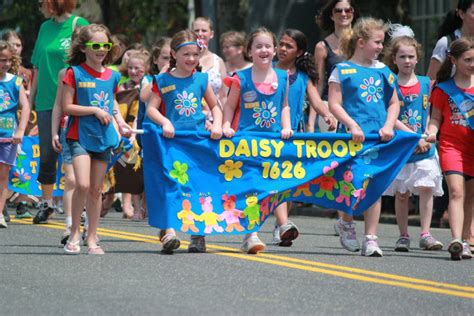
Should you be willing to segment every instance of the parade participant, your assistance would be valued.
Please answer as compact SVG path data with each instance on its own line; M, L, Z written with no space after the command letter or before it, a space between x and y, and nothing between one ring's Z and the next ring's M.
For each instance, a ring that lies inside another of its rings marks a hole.
M383 21L370 18L361 18L356 23L351 31L345 33L341 40L341 48L348 60L342 63L337 64L329 79L329 107L332 114L344 125L339 127L339 132L352 134L352 140L356 142L364 142L365 134L376 133L385 142L393 138L394 134L393 129L399 113L399 102L394 86L394 75L385 65L377 60L378 56L382 52L385 33L387 28ZM378 246L376 233L381 209L381 198L364 213L365 227L361 255L383 257L383 252ZM337 224L340 232L340 243L346 249L354 252L359 251L360 247L356 237L356 233L352 215L344 213ZM372 94L374 88L377 93Z
M288 101L290 108L291 127L294 132L303 132L305 128L304 118L305 96L308 97L311 108L315 110L318 114L322 116L332 131L336 128L336 121L326 106L323 105L316 87L318 80L318 75L315 69L313 60L313 56L307 53L307 41L306 37L301 31L293 29L286 29L280 38L277 49L277 54L278 60L274 67L289 71L289 88ZM288 211L288 203L283 203L277 207L285 210L275 212L275 215L283 214L283 218L278 218L273 233L273 243L283 246L291 245L292 241L285 238L280 237L281 231L279 226L285 223L288 225L295 225L288 221L287 217ZM289 231L286 227L283 227L283 231Z
M30 113L30 108L21 77L11 74L18 71L20 64L20 58L16 53L15 49L8 43L4 41L0 41L0 90L2 91L0 111L0 206L0 210L4 209L7 197L9 173L11 167L16 165L16 160L18 144L21 143ZM3 214L0 214L0 228L8 228ZM21 114L19 123L17 117L17 110L21 107Z
M70 47L72 33L76 26L88 25L87 20L70 14L76 8L76 0L66 1L58 0L40 1L40 9L44 16L48 19L41 25L33 52L31 61L35 68L29 98L31 106L36 110L38 117L38 125L40 145L40 162L38 180L41 184L42 196L39 210L33 219L34 224L45 223L54 211L52 193L56 178L57 154L52 147L51 138L51 119L57 87L57 79L59 71L68 66L65 62L67 53Z
M64 248L65 252L69 254L80 254L80 225L82 208L86 205L89 227L86 241L88 246L88 254L95 255L101 255L105 253L97 243L97 230L100 215L102 186L107 166L111 156L111 149L118 145L119 137L111 121L114 119L121 134L129 137L131 128L124 121L120 114L115 95L121 75L103 66L110 63L113 55L113 47L108 29L104 25L92 24L82 28L78 36L73 42L68 62L71 66L67 71L64 80L64 98L63 109L66 114L70 115L66 135L68 145L71 153L76 184L72 198L72 223L70 236Z
M184 30L175 34L170 42L171 52L171 58L168 72L162 73L154 76L153 91L147 107L147 116L155 123L162 127L164 138L174 138L175 130L205 130L205 115L202 110L202 100L204 99L212 111L214 121L210 131L212 139L220 139L222 135L222 111L218 104L207 74L197 71L202 51L198 36L190 30ZM160 231L160 239L163 253L171 253L180 246L180 241L177 237L174 229L169 228ZM206 252L205 237L192 235L188 252ZM184 107L174 107L181 96L192 96L196 101L196 106L191 109ZM171 90L165 89L171 86L176 87Z
M247 53L253 63L252 67L239 71L233 76L225 79L225 83L230 86L230 92L224 110L223 134L227 137L232 137L236 131L243 132L253 131L266 132L280 132L282 139L288 139L294 134L291 128L290 109L288 105L288 72L280 69L273 69L272 60L276 53L277 41L275 35L265 28L259 28L249 35L247 41ZM261 117L253 118L254 109L244 107L245 99L242 95L256 95L256 101L272 104L275 108L272 115L274 123L263 121ZM282 242L289 243L298 236L298 228L292 223L287 221L288 217L286 207L276 208L275 212L280 230L280 236ZM241 250L247 253L254 254L264 250L266 246L259 238L256 232L245 235Z
M395 209L400 235L395 245L395 251L410 251L410 237L408 233L408 202L411 194L419 195L420 224L419 247L424 250L441 250L444 245L431 235L430 230L433 208L433 195L443 196L442 179L435 147L421 138L414 154L400 172L389 188L385 191L384 195L395 196ZM429 77L415 75L415 70L418 60L423 56L420 45L414 37L414 33L409 27L396 24L391 26L390 32L391 40L385 55L385 62L397 75L396 87L401 106L397 124L403 124L411 131L424 135L429 119L430 108L429 104L430 86L431 86Z
M229 31L222 34L219 41L223 57L224 55L225 64L227 75L231 76L237 71L250 67L252 64L248 58L245 53L245 33L233 31Z
M474 41L470 38L462 38L451 43L448 56L437 74L437 84L432 93L431 100L433 110L427 131L428 135L427 141L434 142L439 131L439 142L438 146L441 168L445 176L448 187L450 200L448 206L449 222L453 239L449 245L448 250L452 260L471 259L472 255L468 242L472 217L474 196L474 136L473 104L474 86ZM454 76L450 77L454 68Z

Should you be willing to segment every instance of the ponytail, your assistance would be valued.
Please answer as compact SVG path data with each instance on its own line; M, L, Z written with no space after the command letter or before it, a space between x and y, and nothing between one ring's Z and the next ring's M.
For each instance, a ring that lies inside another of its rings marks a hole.
M464 53L474 48L474 38L469 38L464 37L457 40L453 41L449 49L448 54L445 60L437 74L436 78L438 83L445 81L451 78L451 76L453 69L453 64L451 58L457 60L462 57Z
M317 84L319 80L319 78L314 61L314 59L313 55L307 52L305 52L305 53L297 58L295 62L296 69L303 72L307 74L313 84Z

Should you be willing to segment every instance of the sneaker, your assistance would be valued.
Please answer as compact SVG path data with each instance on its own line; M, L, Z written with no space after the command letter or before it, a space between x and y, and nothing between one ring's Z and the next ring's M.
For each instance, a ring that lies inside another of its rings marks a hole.
M337 224L341 221L338 219L334 225L333 225L335 233L334 235L336 236L340 236L340 226Z
M432 233L427 233L420 237L419 245L422 250L431 250L435 251L440 250L443 248L443 244L434 238L431 234Z
M280 231L280 237L281 241L278 246L287 247L288 247L292 245L293 241L294 240L299 236L299 232L297 227L293 222L289 221L285 224L281 225L279 229Z
M280 236L280 228L276 223L272 232L273 237L272 242L272 244L277 245L279 245L281 241Z
M18 203L16 209L16 216L14 216L18 219L32 218L33 217L29 210L27 202L23 202L25 201Z
M3 215L0 215L0 228L7 228L8 226L5 219Z
M206 252L206 249L205 236L202 236L192 235L190 239L190 243L188 247L188 252L193 253L202 253Z
M248 254L256 254L261 251L265 250L265 244L261 241L257 235L253 234L252 235L245 239L240 249L244 252Z
M361 255L363 256L374 257L380 257L384 256L382 251L379 247L377 241L377 236L373 235L366 235L364 239Z
M342 246L345 249L352 252L356 252L360 250L360 246L356 236L355 225L353 222L347 224L343 224L340 220L336 224L338 225L339 231L340 232L339 239Z
M398 252L408 252L410 249L410 240L409 236L400 236L398 240L396 241L395 248L394 250ZM421 244L421 241L420 242Z
M462 241L458 239L452 240L448 247L448 252L449 252L451 256L451 260L453 260L458 261L462 259L463 245Z
M70 226L66 226L65 231L63 233L61 240L61 244L65 246L69 238L71 232L71 228Z
M2 212L2 214L5 220L5 222L8 222L6 223L10 222L11 219L9 214L7 210L7 207L5 206Z
M54 213L54 209L46 202L44 202L39 206L39 210L33 219L33 223L36 224L46 223L49 217Z
M465 241L462 242L463 246L462 255L462 259L472 259L472 253L470 249L469 243Z
M161 237L160 240L162 244L162 248L161 252L165 254L171 254L177 249L180 247L180 241L174 233L168 233Z

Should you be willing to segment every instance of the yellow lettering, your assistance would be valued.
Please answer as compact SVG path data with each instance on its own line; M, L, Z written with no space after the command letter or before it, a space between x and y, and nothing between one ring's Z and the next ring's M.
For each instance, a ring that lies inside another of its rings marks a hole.
M284 142L283 141L279 141L271 140L271 143L275 150L275 157L278 158L280 157L281 153L281 149L283 148L284 144Z
M37 162L35 161L30 161L30 166L32 174L36 174L37 173L36 169L37 165Z
M246 109L250 109L259 107L259 102L253 102L251 103L244 103L244 108Z
M234 143L230 140L226 139L222 139L219 143L219 156L222 158L227 158L231 157L234 153L235 147Z
M316 152L317 146L315 141L311 140L307 140L306 143L306 157L309 158L317 158L317 154Z
M245 155L246 157L250 157L250 149L249 149L247 141L245 139L241 139L241 140L239 143L235 152L235 155L238 156Z
M324 158L328 158L331 154L331 146L329 142L327 141L320 141L318 145L318 150L317 150L320 157L324 159Z
M304 140L293 140L293 144L297 147L297 157L300 158L302 157L302 148L304 144Z
M351 140L349 142L349 152L352 157L356 155L358 151L362 150L363 146L362 143L355 142Z
M251 141L252 157L258 157L258 144L256 139L252 139Z
M175 85L172 85L164 87L161 89L162 94L163 93L164 94L169 92L172 91L176 90L176 86Z
M40 149L39 145L33 145L32 148L33 154L33 158L37 158L40 157Z
M333 147L333 151L336 156L341 158L342 157L346 156L348 152L348 147L347 143L341 140L338 140L334 142Z
M260 142L260 150L261 148L260 156L265 158L270 157L271 153L271 149L270 148L268 139L262 139Z

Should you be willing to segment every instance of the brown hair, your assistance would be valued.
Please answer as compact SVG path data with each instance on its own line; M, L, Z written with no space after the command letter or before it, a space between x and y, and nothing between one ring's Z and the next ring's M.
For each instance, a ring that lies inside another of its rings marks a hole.
M207 17L198 17L191 23L193 29L194 27L194 23L198 21L203 21L209 24L209 27L212 32L214 29L213 23L211 19Z
M277 44L277 39L274 33L264 27L260 27L249 34L246 40L246 50L245 50L248 56L250 56L250 50L254 40L256 36L260 35L261 34L265 34L269 35L272 39L275 48L276 50Z
M188 42L196 42L198 41L198 37L196 33L191 30L187 29L183 30L176 33L171 40L170 45L171 50L175 52L176 52L180 49L176 47L182 44ZM168 71L172 70L171 69L176 67L176 60L171 54L170 59L170 66ZM196 68L199 71L201 71L201 68L199 64Z
M85 45L92 37L96 32L101 32L105 33L107 37L109 42L111 42L111 36L110 32L107 27L101 24L90 24L82 27L77 37L73 40L69 54L69 57L67 61L68 65L78 65L86 61L86 57L84 52L80 49L85 49ZM114 55L119 48L116 46L112 46L112 48L107 54L103 62L104 65L111 64Z
M382 20L369 17L364 17L359 19L351 30L346 30L343 34L341 38L341 49L345 57L349 59L354 55L358 40L362 39L366 41L370 39L374 31L380 31L387 32L388 27Z
M335 28L334 26L334 22L332 19L334 9L338 3L344 0L332 0L327 2L327 3L321 10L319 14L315 16L315 20L317 25L322 29L330 33L334 32ZM353 0L347 0L347 1L353 9L353 14L352 25L354 25L359 16L359 12Z
M250 61L250 59L247 55L245 47L245 32L229 31L224 33L220 36L219 43L222 50L222 46L223 47L225 42L230 42L232 46L238 47L242 47L244 60L249 61Z
M164 46L169 45L170 47L171 39L172 38L166 37L161 37L153 44L151 54L150 65L151 73L156 74L158 74L160 71L154 61L155 60L159 57Z
M77 0L43 0L43 4L44 8L51 16L55 17L60 16L66 13L71 13L76 7Z
M16 53L16 51L12 45L6 41L2 40L0 40L0 51L2 51L6 49L9 50L12 55L12 58L11 67L9 70L9 72L14 74L18 74L19 68L21 64L21 60L19 56Z
M442 82L448 80L451 76L453 65L452 60L451 62L451 57L457 60L462 57L464 53L474 48L474 38L470 37L463 37L459 39L454 41L453 41L449 49L448 55L437 74L437 82Z
M398 73L398 68L394 61L395 57L399 50L401 45L410 46L414 47L416 52L416 56L418 61L423 57L423 53L421 45L415 38L407 36L401 36L395 38L391 40L389 44L386 48L384 56L384 62L393 72Z

